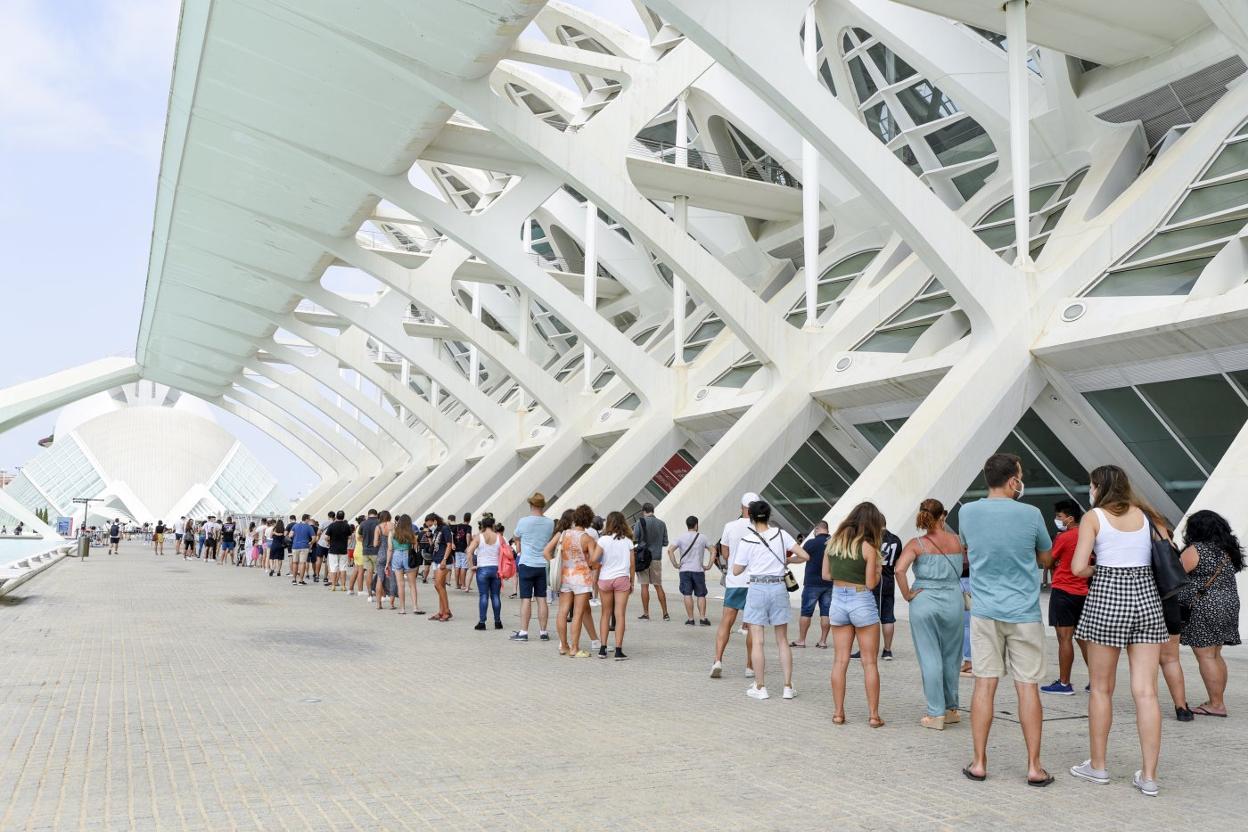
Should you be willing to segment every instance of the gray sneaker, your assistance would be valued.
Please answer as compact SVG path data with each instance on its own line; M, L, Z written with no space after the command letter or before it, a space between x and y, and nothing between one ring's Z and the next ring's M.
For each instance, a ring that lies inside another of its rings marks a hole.
M1093 768L1090 760L1086 760L1081 764L1070 768L1070 772L1072 776L1097 784L1104 785L1109 783L1110 779L1106 770Z
M1159 790L1156 781L1149 779L1143 779L1141 770L1134 773L1132 781L1132 785L1144 795L1152 797L1158 796Z
M517 631L514 631L509 638L510 641L527 642L528 640L528 634Z

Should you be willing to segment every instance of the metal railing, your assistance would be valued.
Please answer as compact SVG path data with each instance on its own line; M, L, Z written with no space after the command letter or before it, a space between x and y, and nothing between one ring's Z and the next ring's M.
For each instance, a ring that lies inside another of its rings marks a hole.
M727 157L693 148L682 148L674 144L648 139L634 138L629 145L629 153L669 164L679 165L683 153L686 167L800 189L802 184L790 173L778 164L748 160L737 157Z

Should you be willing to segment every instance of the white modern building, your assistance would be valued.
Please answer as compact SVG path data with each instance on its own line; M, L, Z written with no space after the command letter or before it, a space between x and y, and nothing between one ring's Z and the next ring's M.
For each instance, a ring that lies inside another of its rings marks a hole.
M74 517L75 526L85 521L90 525L106 525L115 518L140 523L162 520L171 523L181 516L201 519L210 515L283 514L291 507L277 481L242 443L217 423L208 405L151 381L138 381L87 397L64 408L59 414L51 443L27 462L7 488L7 495L31 511L46 510L50 521L59 516ZM89 498L95 502L76 505L74 498ZM7 517L5 525L14 526L18 518Z
M1046 508L1063 496L1086 502L1086 470L1113 461L1172 522L1194 507L1218 509L1248 533L1248 286L1248 4L1230 0L905 0L619 0L615 22L560 0L414 0L401 4L290 0L186 0L179 33L145 301L134 363L110 359L13 390L0 404L0 428L127 380L152 381L251 421L321 476L299 510L382 507L517 514L533 489L609 510L652 498L669 521L693 514L721 523L745 489L761 491L796 530L872 498L903 531L922 497L953 503L975 491L982 459L1002 447L1024 457L1028 499Z

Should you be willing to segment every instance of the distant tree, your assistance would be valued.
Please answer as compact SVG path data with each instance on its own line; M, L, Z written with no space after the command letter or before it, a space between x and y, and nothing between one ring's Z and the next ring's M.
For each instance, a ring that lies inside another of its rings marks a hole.
M38 519L45 524L49 524L49 511L47 507L38 507L34 513Z

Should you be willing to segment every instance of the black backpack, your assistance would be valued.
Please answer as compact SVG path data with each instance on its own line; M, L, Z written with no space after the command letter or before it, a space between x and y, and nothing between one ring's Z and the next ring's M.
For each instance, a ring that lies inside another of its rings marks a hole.
M636 572L643 572L647 570L651 564L653 559L648 545L646 541L647 525L644 516L637 521L638 531L638 536L634 546L634 552L635 568Z

